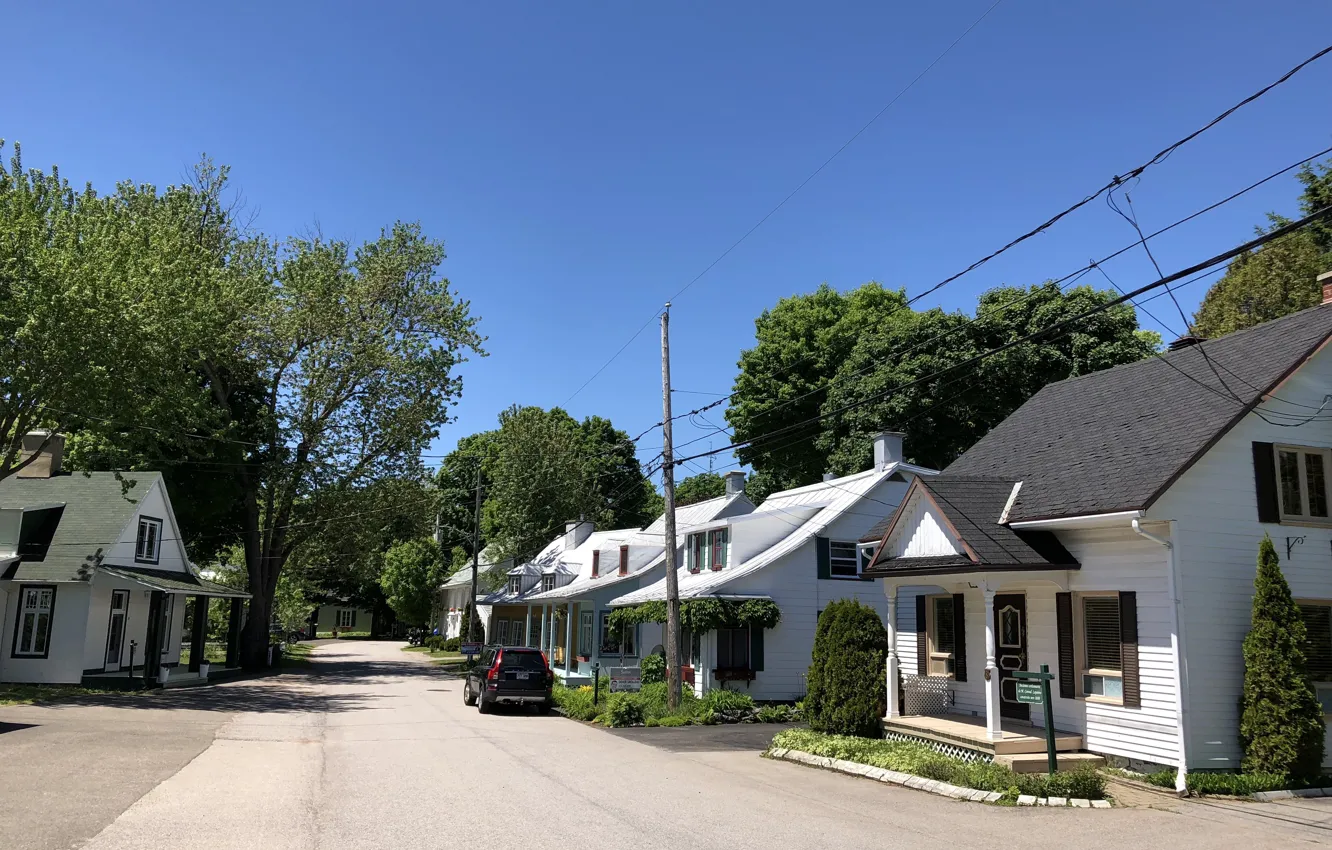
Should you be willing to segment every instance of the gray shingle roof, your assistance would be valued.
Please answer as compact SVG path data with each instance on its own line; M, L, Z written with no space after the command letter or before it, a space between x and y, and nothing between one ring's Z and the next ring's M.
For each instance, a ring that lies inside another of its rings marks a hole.
M1017 531L999 523L1015 485L1011 480L943 475L928 480L916 479L903 504L914 495L931 499L970 551L966 555L917 558L878 558L866 575L889 575L921 570L952 567L961 568L1027 569L1076 568L1079 564L1053 535L1044 531Z
M78 580L89 556L114 544L136 510L138 502L161 477L159 472L122 472L123 479L134 484L124 491L114 472L74 472L46 478L24 479L12 476L0 481L0 508L22 508L45 504L66 504L46 556L40 560L23 559L11 578L24 581L63 581Z
M102 566L99 570L134 580L155 588L169 592L224 597L250 598L251 594L182 572L138 567L116 566L112 567Z
M1011 522L1146 508L1213 443L1332 335L1332 305L1316 307L1158 357L1047 385L945 470L945 476L994 477L1024 483L1009 516Z

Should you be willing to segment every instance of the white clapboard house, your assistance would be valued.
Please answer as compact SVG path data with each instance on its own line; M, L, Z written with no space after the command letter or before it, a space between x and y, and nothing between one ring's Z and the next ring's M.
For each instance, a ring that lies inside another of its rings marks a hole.
M865 560L856 545L874 523L897 505L913 479L937 473L902 462L902 436L883 432L874 441L874 468L863 472L769 495L758 508L745 514L680 525L679 597L683 603L708 598L738 601L753 599L772 600L781 613L775 628L727 628L682 636L682 668L699 696L718 686L742 690L759 700L792 700L804 696L817 618L826 604L839 599L858 598L885 614L885 600L876 583L861 574ZM665 577L608 601L613 608L666 599Z
M1043 726L1052 721L1069 760L1106 758L1135 767L1172 766L1182 784L1187 770L1239 768L1238 714L1243 674L1241 644L1249 628L1258 545L1266 533L1275 541L1285 575L1309 625L1308 657L1323 703L1332 709L1332 516L1328 486L1332 452L1332 306L1326 291L1323 305L1211 341L1182 340L1161 356L1048 385L936 478L916 480L899 508L864 540L889 602L888 733L1015 765L1043 761ZM1018 697L1015 671L1037 671L1042 664L1053 673L1053 718Z

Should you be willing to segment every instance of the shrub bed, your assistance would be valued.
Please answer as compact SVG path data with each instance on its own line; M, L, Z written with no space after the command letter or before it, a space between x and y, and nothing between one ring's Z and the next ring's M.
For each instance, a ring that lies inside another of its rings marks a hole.
M1294 781L1282 774L1251 773L1228 774L1222 773L1194 773L1187 774L1187 787L1190 792L1201 795L1223 795L1246 796L1260 792L1280 790L1296 790L1313 787L1317 788L1332 787L1332 777L1323 776L1309 781ZM1146 783L1174 790L1176 774L1174 770L1164 770L1144 776Z
M1105 777L1093 769L1085 767L1051 776L1044 774L1018 774L1005 767L991 763L971 763L943 755L922 744L826 734L802 729L789 729L776 735L771 746L865 764L885 769L912 774L962 787L1002 793L1009 801L1021 794L1043 797L1053 796L1094 800L1105 798Z

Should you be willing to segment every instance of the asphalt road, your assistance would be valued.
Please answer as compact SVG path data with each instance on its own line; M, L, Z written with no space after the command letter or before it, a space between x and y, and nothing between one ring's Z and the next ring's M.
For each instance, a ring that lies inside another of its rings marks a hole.
M186 702L125 718L136 708L100 706L0 709L0 723L33 723L0 736L0 848L125 848L311 850L346 848L664 848L957 848L1115 846L1188 848L1265 847L1332 841L1332 800L1307 802L1307 807L1184 804L1158 797L1164 809L1022 810L964 803L758 757L758 728L726 729L633 730L622 735L560 718L512 712L482 715L462 704L461 683L392 643L338 642L319 648L313 675L292 675L198 690L195 696L161 695ZM31 828L55 814L69 826L45 831ZM34 772L43 752L62 768ZM10 827L9 813L18 809L20 826ZM87 748L85 757L64 750Z

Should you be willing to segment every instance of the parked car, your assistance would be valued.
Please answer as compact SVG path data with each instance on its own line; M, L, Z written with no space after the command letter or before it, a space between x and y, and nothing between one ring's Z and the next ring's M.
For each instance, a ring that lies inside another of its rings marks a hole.
M468 672L464 689L464 703L469 706L476 705L480 713L488 713L495 704L534 705L541 714L549 713L553 705L552 693L554 676L544 653L532 648L488 646L483 648L477 665Z

